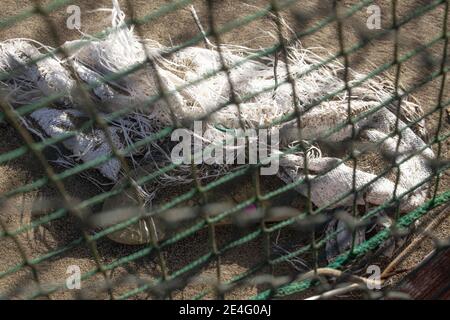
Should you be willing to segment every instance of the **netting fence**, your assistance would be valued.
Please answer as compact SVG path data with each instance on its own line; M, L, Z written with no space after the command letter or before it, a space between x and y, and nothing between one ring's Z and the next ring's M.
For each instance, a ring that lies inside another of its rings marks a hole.
M6 191L0 195L0 206L10 198L51 185L55 187L61 200L60 207L12 231L0 217L0 244L8 238L13 241L23 261L0 271L0 279L6 279L25 269L30 269L36 290L26 291L25 298L51 297L56 292L68 290L65 279L55 284L42 283L38 266L80 246L88 246L96 267L82 274L81 281L86 282L99 274L104 278L97 290L105 292L112 299L129 299L146 292L157 298L173 298L173 293L186 287L199 269L212 264L216 269L216 276L209 288L189 298L201 299L212 294L214 298L222 299L241 286L258 284L262 289L255 295L246 298L261 299L281 298L316 288L315 295L326 292L325 297L357 290L378 298L387 295L391 290L372 291L368 286L388 280L396 266L388 265L378 280L368 280L359 275L361 266L377 259L377 250L398 237L422 237L425 226L414 228L415 224L430 215L429 223L448 215L449 190L442 191L439 185L450 164L443 153L449 137L448 125L445 112L450 103L446 98L449 0L419 2L407 16L398 16L399 1L391 1L392 26L366 34L360 34L357 43L351 45L344 35L344 28L352 16L376 2L366 0L347 6L334 0L329 13L311 27L287 32L282 16L298 1L286 0L267 1L267 6L219 26L215 25L217 1L205 1L208 24L203 26L193 11L199 33L187 41L161 50L163 59L192 46L204 46L215 52L220 63L216 69L192 81L168 89L157 66L160 62L147 51L142 61L120 72L110 73L93 82L83 81L72 64L67 67L77 83L77 94L82 97L87 117L76 129L41 139L24 125L23 118L38 110L50 106L65 96L65 92L55 92L28 104L15 106L2 96L0 121L14 128L24 143L19 148L0 154L0 165L31 153L46 172L42 178ZM172 163L135 174L130 156L133 152L166 139L178 128L191 128L195 120L208 120L211 115L233 105L238 111L237 128L249 126L241 116L242 109L250 108L245 104L263 94L275 92L282 87L289 87L291 99L289 112L255 128L264 129L295 123L299 143L282 148L281 153L299 155L303 165L296 168L298 174L284 185L264 194L265 176L259 172L266 163L246 164L210 179L202 179L199 164L189 165L191 178L187 191L149 207L141 195L143 187L176 170L182 164ZM99 112L98 103L91 98L92 92L104 84L112 84L145 68L155 71L156 94L148 95L140 108L165 105L172 121L170 125L139 139L123 148L117 146L109 128L111 123L134 112L137 107L127 103L109 113ZM111 152L79 163L63 170L49 161L44 150L94 128L101 130ZM272 19L277 42L272 47L256 50L236 61L227 62L227 50L220 39L223 35L264 17ZM73 215L80 223L80 237L38 257L29 258L20 236L36 228ZM206 114L199 114L186 118L179 118L172 97L219 75L225 76L229 90L228 100L211 107ZM113 159L118 159L123 177L122 182L90 198L75 202L66 190L65 179L97 168ZM339 49L337 53L313 63L300 72L291 65L291 48L295 43L329 25L335 26ZM400 54L398 38L403 26L437 8L442 8L442 30L427 44L411 48L406 54ZM146 242L136 251L107 264L96 246L98 242L123 230L140 224L145 220ZM350 55L363 52L370 42L390 35L395 39L391 59L360 78L352 78ZM231 73L249 62L263 60L267 57L273 59L273 85L242 95ZM343 67L337 76L343 82L319 97L304 102L297 92L299 84L307 76L339 60ZM222 258L230 251L257 239L262 239L261 260L234 278L223 280ZM113 290L123 279L111 279L111 270L149 256L158 263L159 276L151 280L138 279L134 288L118 293ZM436 71L431 72L408 88L399 88L403 64L441 43L443 52ZM174 244L184 241L207 228L210 250L177 270L170 270L166 263L167 255L172 253ZM302 138L311 112L337 97L342 97L346 112L345 121L336 122L314 137ZM360 112L353 107L357 90L389 69L395 76L390 93ZM175 0L140 18L131 15L123 24L95 35L96 39L103 39L132 25L139 38L145 39L142 27L160 17L190 6L191 0ZM49 18L52 12L75 2L67 0L42 4L35 0L33 8L0 21L0 29L9 28L34 15L42 15L56 43L61 43L57 25ZM401 120L403 102L432 81L439 83L437 104L412 119ZM108 213L92 209L127 192L136 200L132 209L119 209L123 216L103 228L94 228L88 223L92 217L107 217ZM247 176L251 179L251 196L225 208L218 205L211 207L211 195L223 186L237 187L231 183ZM397 120L392 123L388 132L375 142L352 143L368 125L363 121L379 114L381 110L390 110ZM327 179L343 165L350 167L350 183L324 204L315 201L314 194L323 192L318 189L321 176ZM394 148L381 153L388 166L362 183L358 179L358 159L366 153L382 149L388 141L394 141ZM2 72L0 82L5 83L26 68L56 55L69 59L72 52L88 45L90 40L53 49L6 73ZM348 150L340 159L335 158L313 175L316 162L308 157L310 146L321 143ZM309 236L304 245L283 253L275 252L273 242L278 233L287 228L291 228ZM437 118L435 133L421 144L411 143L407 135L430 116ZM301 189L302 210L272 209L270 200ZM324 262L320 256L328 253L331 241L345 228L350 231L351 238L348 246L333 259ZM375 190L374 184L384 178L393 171L393 187L386 197L369 205L366 196L376 192L375 198L386 190ZM378 227L363 241L357 240L360 227L372 224L384 212L389 212L391 223ZM275 275L278 266L303 258L310 262L310 268L302 268L283 276ZM226 222L236 225L238 237L229 242L219 241L217 230ZM342 201L346 201L345 223L331 231L323 232L323 225L343 210ZM175 209L193 199L198 199L199 206L195 208L188 204L189 216ZM0 297L9 298L21 290L14 286L10 288L0 288ZM424 176L413 171L405 172L413 160L420 164L411 166L420 172L422 163L429 174ZM411 207L407 203L419 192L426 192L425 198ZM401 188L406 175L416 177L412 186ZM348 136L338 142L329 138L344 130ZM448 241L435 242L436 253L448 247ZM138 10L132 0L124 2L131 13ZM403 142L412 144L411 149L402 150ZM427 158L426 151L434 149L434 156ZM160 226L170 231L161 234Z

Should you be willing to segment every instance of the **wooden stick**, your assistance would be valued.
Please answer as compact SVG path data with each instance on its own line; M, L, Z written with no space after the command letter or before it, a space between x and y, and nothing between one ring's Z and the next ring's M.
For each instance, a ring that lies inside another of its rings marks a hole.
M205 47L209 49L213 49L214 47L214 46L209 40L207 37L206 33L203 28L197 14L195 9L193 5L191 5L190 10L191 13L196 24L203 36L205 44Z
M436 228L440 224L449 216L450 212L450 206L447 205L438 213L436 218L426 227L424 231L405 248L390 264L386 267L381 276L383 279L394 270L408 255L412 253L417 246L424 240L427 235L426 234Z

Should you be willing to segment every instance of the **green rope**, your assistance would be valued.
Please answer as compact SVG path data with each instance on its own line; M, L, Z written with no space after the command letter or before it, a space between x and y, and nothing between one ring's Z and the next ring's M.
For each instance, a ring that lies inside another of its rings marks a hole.
M92 234L82 236L32 259L24 256L23 260L0 272L0 279L10 276L26 268L32 268L39 289L31 294L30 299L49 295L65 288L65 282L42 288L36 266L51 259L55 259L79 246L89 244L97 266L81 275L82 280L88 280L94 276L143 258L168 247L193 235L205 227L209 227L212 249L169 275L163 275L136 288L121 294L118 299L127 299L144 292L150 292L164 288L170 291L170 282L179 280L212 261L217 261L218 281L224 287L233 288L267 267L273 267L305 253L322 248L330 238L338 234L338 230L318 241L313 237L310 243L288 254L272 259L266 253L266 258L227 282L220 281L220 257L231 250L259 238L270 240L270 235L300 220L305 220L309 217L306 212L269 226L263 226L217 248L214 229L214 225L253 204L258 206L301 185L309 182L302 179L264 194L260 192L213 217L199 220L160 242L149 245L125 256L107 263L100 263L95 247L96 241L138 222L139 217L131 218ZM11 197L41 189L51 183L61 186L64 180L105 163L113 158L119 158L143 146L169 136L176 127L166 127L115 154L101 156L73 167L7 190L0 194L0 206ZM423 45L414 48L394 60L380 65L361 79L356 80L304 106L307 111L336 96L358 87L389 70L422 54L427 50L448 43L448 33L444 27L442 32ZM0 230L0 241L8 237L14 240L23 233L65 217L68 213L99 205L108 199L124 192L132 184L128 181L120 187L100 193L73 206L59 208L50 213L14 230ZM372 33L366 38L347 48L340 41L341 51L319 62L292 79L280 81L257 92L253 92L239 98L241 104L263 93L273 91L281 86L307 75L332 62L363 51L374 40L381 39L394 29L388 28ZM221 186L240 177L252 175L261 164L240 168L204 185L197 186L144 214L149 216L161 214L199 195L204 196ZM95 126L97 122L91 119L78 126L77 130L37 142L29 142L15 149L0 154L0 166L19 158L32 151L39 159L45 148L62 142ZM277 5L273 2L244 16L232 20L217 28L205 31L206 36L213 36L217 41L220 35L243 27L258 19L267 17L282 10L290 10L297 0L280 0ZM389 97L366 113L349 119L353 124L415 92L437 79L442 79L440 97L444 97L445 74L449 71L444 58L440 70L432 72L409 88L394 96ZM341 23L375 2L371 0L361 0L343 11L340 17L330 14L305 30L295 30L294 35L288 42L300 40L336 22ZM327 267L338 269L376 249L392 236L391 229L384 229L370 239L355 247L353 251L342 254ZM38 14L44 17L72 3L72 0L55 0L44 6L26 9L16 15L0 20L0 29L8 28ZM406 228L433 209L450 201L450 191L445 191L397 220L395 228ZM134 24L137 28L191 4L193 0L176 0L162 6L140 18L127 20L123 28ZM261 292L251 299L266 299L274 297L282 297L303 291L315 285L313 280L293 281L278 288ZM210 79L224 70L224 65L215 70L164 93L159 93L146 99L145 105L149 106L165 98ZM448 1L434 0L409 12L395 23L395 28L399 28L445 4L445 15L449 14ZM231 64L228 69L237 68L249 61L277 54L285 49L285 44L281 41L268 48L256 50L250 55ZM439 104L401 129L388 135L379 144L413 126L434 113L440 113L439 129L442 127L443 111L450 103L439 98ZM145 67L145 61L120 72L106 76L95 83L82 85L82 90L90 91L105 83L120 79ZM16 109L15 114L25 116L36 110L46 107L63 95L55 94ZM177 164L170 164L136 180L137 186L142 186L177 168ZM182 49L202 42L205 35L200 32L177 46L169 48L163 55L170 55ZM442 143L450 137L449 132L437 132L435 136L423 149L396 164L401 164L425 149L437 145L440 151ZM431 177L397 197L399 200L450 168L448 164L439 168ZM108 114L105 118L106 123L129 114L136 106L125 106L121 110ZM261 127L265 128L295 119L298 115L294 111ZM393 205L391 201L378 206L360 218L361 221L374 216L382 210ZM315 215L322 214L332 205L352 194L348 192L332 202L313 211ZM31 60L30 64L41 61L53 55L63 53L60 47ZM316 140L324 139L345 127L346 123L329 129L329 130ZM362 193L373 182L387 174L388 168L356 192ZM99 39L103 39L116 30L109 29L93 35ZM217 106L212 113L236 103L231 99ZM5 80L20 69L8 73L0 72L0 81ZM207 290L196 294L195 299L202 299L213 290ZM349 160L348 155L323 174ZM8 115L0 110L0 124L6 121ZM90 42L76 43L72 49L80 48ZM288 153L300 150L293 148L282 151ZM217 127L223 131L230 131L224 127ZM258 191L258 184L253 184L253 188ZM203 120L203 116L195 120Z
M351 261L370 252L378 247L390 238L393 229L385 228L370 239L362 243L355 248L352 253L348 251L337 257L335 261L327 266L329 268L337 269L341 268ZM397 229L406 228L411 225L420 218L425 215L431 210L450 201L450 190L441 194L434 199L428 201L418 208L400 218L395 226ZM274 297L281 297L298 293L307 289L311 286L312 282L310 279L298 282L294 282L281 287L276 290ZM266 290L251 298L259 300L266 299L274 292L270 290Z

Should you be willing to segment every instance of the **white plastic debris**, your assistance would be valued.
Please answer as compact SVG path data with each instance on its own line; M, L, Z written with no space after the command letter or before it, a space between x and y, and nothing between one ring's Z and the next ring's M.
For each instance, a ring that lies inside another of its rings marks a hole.
M132 108L128 114L109 122L108 132L118 150L122 150L173 123L174 118L180 121L209 115L204 127L210 132L204 139L204 146L224 140L224 133L217 125L230 129L239 128L240 124L237 105L229 105L217 111L218 107L230 99L230 88L226 74L222 71L211 77L211 73L221 68L217 50L188 47L168 56L161 54L168 49L152 40L140 40L130 27L124 26L125 15L113 0L111 33L103 39L86 36L80 40L69 42L62 46L70 55L68 61L52 55L36 63L26 66L31 60L53 50L32 40L13 39L0 43L0 70L8 73L20 70L0 83L1 92L6 100L15 108L38 101L56 94L60 96L52 105L29 114L23 120L29 129L43 137L54 137L72 131L78 131L76 136L64 141L66 163L87 162L112 153L103 131L95 127L85 132L79 132L77 124L87 118L85 112L86 102L79 93L77 83L68 70L71 65L83 83L90 86L98 84L106 77L110 80L90 91L90 97L102 117L108 112ZM348 99L345 91L309 110L304 107L345 86L338 74L344 68L338 63L328 63L309 72L310 68L325 61L320 56L298 44L290 46L288 61L292 75L296 80L296 98L302 112L302 125L299 133L296 120L274 126L273 130L281 130L281 149L297 142L300 133L304 140L314 139L336 126L344 126L327 139L333 142L341 142L351 137L351 128L347 125ZM274 61L272 57L242 61L255 51L247 48L223 45L224 59L229 67L239 62L239 66L231 68L230 77L238 97L246 97L256 92L261 93L241 103L241 119L247 129L267 125L294 111L292 87L288 82L284 61L278 61L276 73L279 85L274 91ZM310 178L316 178L311 185L312 200L316 206L324 205L352 189L353 169L344 164L326 172L339 158L321 157L320 149L309 163ZM397 194L410 190L421 179L426 179L432 174L425 161L435 156L432 151L414 131L408 128L403 133L399 151L405 155L424 150L401 165L400 183ZM351 113L356 116L371 110L393 93L393 85L381 79L373 78L352 90ZM392 130L395 123L394 105L390 105L364 118L355 125L357 133L374 143L382 141ZM142 146L126 155L135 168L150 161L160 168L170 163L170 136ZM364 191L366 202L380 204L391 199L395 190L394 182L386 178L379 178ZM299 151L295 155L282 157L280 177L288 183L305 177L303 155ZM160 176L159 185L187 183L191 181L190 165L182 165L175 170ZM202 179L218 177L237 167L232 165L202 165L197 169ZM121 172L120 162L114 158L96 167L104 177L117 182ZM424 202L426 184L401 201L401 210L406 211ZM421 112L420 107L406 96L401 103L401 116L406 122L416 118ZM356 185L361 186L377 178L373 173L357 170ZM390 138L381 143L380 151L395 151L396 139ZM168 93L167 97L151 101L161 90ZM364 76L351 71L353 82ZM335 206L349 204L349 197L338 202ZM300 193L305 193L305 186L301 185L297 188ZM399 120L399 128L405 128L405 122ZM188 83L202 79L197 84L187 86ZM73 45L82 45L74 50Z

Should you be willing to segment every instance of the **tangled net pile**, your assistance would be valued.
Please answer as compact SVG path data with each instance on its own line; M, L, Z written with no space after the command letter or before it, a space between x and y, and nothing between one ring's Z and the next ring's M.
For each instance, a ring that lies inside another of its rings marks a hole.
M309 110L303 107L346 86L339 73L344 69L339 63L328 63L306 74L305 70L324 61L320 56L296 43L288 47L287 62L275 61L274 57L251 59L252 49L228 45L210 48L188 47L169 54L170 49L154 41L141 39L124 23L125 16L119 7L117 1L113 1L111 33L105 38L99 39L86 35L83 39L65 43L62 47L65 56L52 55L40 61L39 56L55 50L29 39L12 39L0 43L0 70L12 75L0 83L3 100L15 108L59 94L58 100L21 118L23 124L30 131L43 139L71 132L77 133L62 143L67 150L57 149L60 156L55 162L62 166L68 167L113 153L109 139L118 151L124 153L130 165L136 168L151 164L157 169L171 163L170 155L174 144L168 137L142 145L125 154L126 148L167 127L174 127L188 124L185 130L194 136L191 119L205 118L203 147L224 141L229 129L270 127L272 133L281 132L280 149L289 151L279 153L281 169L277 175L287 183L305 178L307 169L309 183L299 185L295 190L311 199L312 203L319 207L327 205L347 192L368 185L357 197L356 204L379 205L413 188L419 180L425 180L432 175L428 162L435 156L422 139L426 134L423 122L418 122L417 133L404 125L420 116L421 108L408 97L403 97L397 114L397 105L393 103L370 114L352 125L348 123L348 98L346 90ZM348 166L332 155L324 156L317 141L322 137L328 142L343 143L358 138L368 143L379 143L378 152L393 155L399 163L406 158L399 166L398 186L391 180ZM350 115L363 115L391 96L394 85L379 78L372 78L352 89ZM149 190L141 187L142 196L147 204L153 200L158 187L192 183L192 165L181 164L174 169L157 177L157 189ZM201 179L214 179L239 168L239 164L197 164L197 170ZM427 188L426 183L401 199L399 206L401 213L413 209L425 202ZM95 167L105 178L114 183L124 174L122 164L117 157ZM80 132L78 125L90 119L87 104L93 104L108 126L107 135L101 128L93 127ZM275 122L295 111L295 104L299 105L301 121ZM333 204L330 208L352 206L353 197L349 195ZM240 104L227 104L231 95L239 98L264 91ZM132 111L120 117L109 121L108 114L125 109ZM351 71L349 86L365 76ZM87 96L80 92L80 82L92 87ZM401 138L388 136L395 126L402 132ZM297 80L294 88L287 80L289 74L293 77ZM92 174L87 173L87 179L103 184ZM274 90L264 90L278 81L281 85ZM228 72L220 70L223 63L230 68ZM165 92L162 99L152 99L161 92ZM325 134L333 128L340 128L331 134Z

